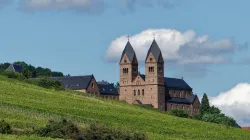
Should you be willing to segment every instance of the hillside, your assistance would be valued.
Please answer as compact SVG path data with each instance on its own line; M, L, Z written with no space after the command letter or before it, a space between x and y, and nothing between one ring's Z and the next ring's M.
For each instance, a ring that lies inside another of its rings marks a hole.
M39 87L3 77L0 76L0 120L4 119L18 130L26 130L35 127L35 128L43 126L51 119L59 120L62 118L70 119L79 124L84 125L84 122L98 121L113 126L117 126L131 130L144 132L148 135L149 139L174 139L178 140L197 139L208 139L247 140L250 136L250 132L239 129L229 127L215 124L207 123L189 119L184 119L170 116L165 113L161 113L157 111L127 104L123 102L106 100L87 96L82 96L74 94L65 94L66 92L60 91L62 92L45 89ZM9 139L16 139L16 136L0 135L0 138ZM17 138L26 139L25 136ZM35 136L29 138L32 139L36 139Z

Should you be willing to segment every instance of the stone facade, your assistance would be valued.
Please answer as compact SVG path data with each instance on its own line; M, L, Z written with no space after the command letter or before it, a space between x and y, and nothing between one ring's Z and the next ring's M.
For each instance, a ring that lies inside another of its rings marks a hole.
M96 81L94 77L93 77L89 83L86 89L86 92L89 93L96 95L98 95L99 97L100 94L98 86Z
M138 61L135 53L129 41L127 43L124 50L120 60L120 93L119 100L125 101L130 104L134 104L151 105L155 108L165 111L170 111L173 109L183 109L188 111L189 115L199 114L199 110L200 104L199 100L196 95L193 95L191 86L190 88L183 79L178 79L168 78L164 77L164 60L160 50L155 40L154 40L149 50L145 60L145 75L140 74L138 70Z

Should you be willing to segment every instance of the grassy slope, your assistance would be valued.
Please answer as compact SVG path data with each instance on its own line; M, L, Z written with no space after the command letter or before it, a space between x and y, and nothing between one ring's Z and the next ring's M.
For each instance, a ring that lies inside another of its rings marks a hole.
M16 139L21 140L54 140L56 139L49 138L45 138L34 136L23 136L9 135L4 135L0 134L0 139L3 140L18 140Z
M250 136L250 132L215 124L206 123L189 119L184 119L170 116L156 111L143 108L117 101L111 101L84 96L79 96L51 90L45 89L6 78L0 76L0 119L4 119L15 127L15 129L30 129L33 127L39 127L45 125L49 119L56 119L65 118L73 120L78 123L84 125L84 122L97 121L110 125L117 126L132 130L141 131L147 133L150 139L206 139L232 139L247 140ZM4 136L0 136L0 138Z

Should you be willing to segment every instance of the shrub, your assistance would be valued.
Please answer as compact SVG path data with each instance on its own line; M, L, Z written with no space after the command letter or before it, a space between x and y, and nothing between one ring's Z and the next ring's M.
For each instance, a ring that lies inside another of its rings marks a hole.
M4 74L3 75L7 76L9 78L20 80L24 80L25 78L22 74L15 72L10 71L6 71L2 73Z
M39 79L37 82L37 85L44 88L53 88L57 90L63 90L64 88L62 86L60 81L53 80L49 78L42 78L43 79Z
M51 121L49 121L49 122L45 127L40 129L36 131L36 135L37 134L42 137L60 138L65 139L77 139L79 134L79 130L77 126L70 121L64 120L63 120L59 122Z
M70 121L64 120L63 120L59 122L51 121L45 127L35 131L35 135L36 134L42 137L46 137L57 138L65 139L84 140L134 140L147 140L147 136L145 134L141 133L131 133L127 131L119 129L120 128L113 128L107 127L104 125L96 123L91 124L87 127L85 129L81 129L76 125Z
M12 132L11 127L8 123L3 120L0 122L0 133L3 134L11 134Z
M202 118L202 121L215 123L220 124L222 124L234 127L238 127L238 125L234 119L230 117L226 116L223 114L204 114Z
M202 120L202 115L200 114L198 115L194 115L190 118L197 120Z
M99 140L134 140L147 140L147 136L145 134L141 133L131 133L127 131L119 129L120 128L111 128L104 126L106 125L100 124L94 124L96 123L92 124L84 131L82 136L81 139L88 140L98 139Z
M187 111L184 110L174 109L172 111L171 109L170 115L176 116L179 117L188 118L188 114Z

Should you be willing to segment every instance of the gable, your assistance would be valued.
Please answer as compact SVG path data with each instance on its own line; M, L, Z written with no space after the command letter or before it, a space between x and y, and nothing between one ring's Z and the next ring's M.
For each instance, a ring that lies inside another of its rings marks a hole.
M89 83L88 82L87 91L90 91L95 92L99 91L97 82L96 81L93 75L92 77Z
M145 76L141 75L137 75L133 82L135 83L133 84L140 84L138 85L144 84L145 80ZM144 78L144 79L143 80L143 78Z
M131 62L126 53L122 56L122 57L120 63L121 64L131 63L132 61Z
M7 71L11 71L15 72L15 70L12 64L5 70Z
M135 100L132 104L142 105L142 102L138 100Z
M153 56L152 52L149 52L149 53L146 59L146 62L157 62L156 58Z

